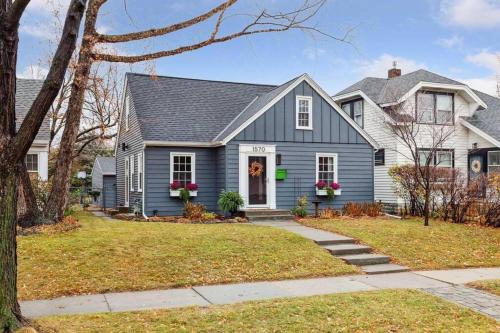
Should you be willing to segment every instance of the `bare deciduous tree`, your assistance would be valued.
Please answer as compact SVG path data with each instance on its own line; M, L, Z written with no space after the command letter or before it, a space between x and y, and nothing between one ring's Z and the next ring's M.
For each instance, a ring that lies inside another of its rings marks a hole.
M52 191L49 197L49 203L45 213L47 217L56 221L61 219L66 206L69 190L71 166L72 161L69 157L77 140L77 130L79 126L84 100L84 88L87 84L92 64L99 61L129 63L154 60L159 58L172 56L202 48L214 44L225 42L242 37L263 33L282 32L295 29L317 33L339 41L347 41L349 31L342 37L337 37L324 33L312 25L306 25L321 8L327 0L318 0L314 1L306 0L297 8L284 12L271 13L265 9L253 15L236 15L235 13L228 15L228 11L239 1L228 0L200 15L178 23L166 25L162 27L122 34L103 34L96 31L96 24L99 12L106 0L90 0L86 16L83 39L76 67L65 125L58 156ZM107 53L102 50L108 49L107 45L144 40L167 35L202 24L210 24L213 19L211 28L206 38L199 41L155 52L148 52L137 55L125 55L118 53ZM230 18L241 19L240 28L226 33L225 22Z
M439 113L436 107L435 101L429 101L426 96L426 92L422 91L414 102L409 100L386 107L385 111L389 117L384 118L385 130L398 141L394 149L410 164L414 166L414 184L423 191L423 205L422 209L425 227L429 225L431 196L433 189L433 184L436 180L435 167L444 166L448 163L452 164L452 160L444 160L448 155L448 146L455 132L453 112L445 113Z

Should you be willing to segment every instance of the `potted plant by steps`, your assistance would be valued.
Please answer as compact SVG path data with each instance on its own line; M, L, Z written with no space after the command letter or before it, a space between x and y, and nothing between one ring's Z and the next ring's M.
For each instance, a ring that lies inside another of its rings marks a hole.
M185 195L186 196L191 197L196 197L197 195L198 189L198 185L195 183L188 183L184 188L180 183L180 182L175 181L170 184L170 197L178 197L184 200Z
M230 191L222 191L219 196L218 203L220 209L226 213L230 213L233 218L244 203L243 199L238 192Z
M336 196L341 195L341 188L340 184L336 182L332 182L332 183L328 185L325 181L319 181L315 184L316 190L316 195L320 197L324 196L331 200Z

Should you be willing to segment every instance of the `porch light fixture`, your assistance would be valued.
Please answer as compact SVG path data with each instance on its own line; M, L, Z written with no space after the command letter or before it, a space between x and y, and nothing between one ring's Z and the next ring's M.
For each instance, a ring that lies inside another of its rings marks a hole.
M276 165L281 165L282 163L282 155L280 154L276 154Z

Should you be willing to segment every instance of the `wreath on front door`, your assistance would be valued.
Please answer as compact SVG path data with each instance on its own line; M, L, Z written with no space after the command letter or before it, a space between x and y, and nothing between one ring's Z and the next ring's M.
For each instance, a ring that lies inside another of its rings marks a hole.
M472 163L471 168L474 173L479 173L481 170L481 162L478 160L474 160Z
M258 177L262 175L263 171L263 165L260 163L256 161L255 161L253 162L252 162L249 168L249 174L253 177Z

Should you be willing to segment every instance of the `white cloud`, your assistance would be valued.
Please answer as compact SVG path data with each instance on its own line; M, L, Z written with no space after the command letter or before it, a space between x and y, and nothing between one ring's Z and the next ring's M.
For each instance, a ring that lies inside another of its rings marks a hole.
M315 47L306 47L302 52L306 57L308 59L312 61L313 61L326 54L326 51L323 49Z
M38 65L28 65L22 72L18 72L16 76L20 78L31 79L44 79L48 73L48 69L45 68Z
M70 3L70 0L31 0L27 8L30 12L35 12L38 14L52 14L56 11L61 13L65 13Z
M446 48L452 48L456 47L461 48L463 45L463 39L462 37L457 35L454 35L448 38L443 38L436 40L436 44Z
M389 69L393 67L393 62L396 61L397 63L397 68L400 68L402 70L402 74L408 73L419 69L423 69L427 68L425 64L419 63L414 60L402 57L395 56L388 54L382 54L381 56L375 59L368 61L362 61L358 68L361 74L364 76L386 77Z
M442 0L441 3L440 10L442 18L448 23L454 25L462 26L470 28L490 28L500 26L500 0Z
M498 82L494 75L490 77L479 78L475 78L459 80L460 81L468 85L472 88L491 95L496 96L497 96L497 86Z
M486 50L482 50L481 52L476 54L467 56L466 59L467 61L477 65L491 70L496 73L500 73L500 52L490 52Z
M41 25L43 24L25 24L20 26L20 32L34 37L43 39L52 40L56 37L56 30L49 24Z

